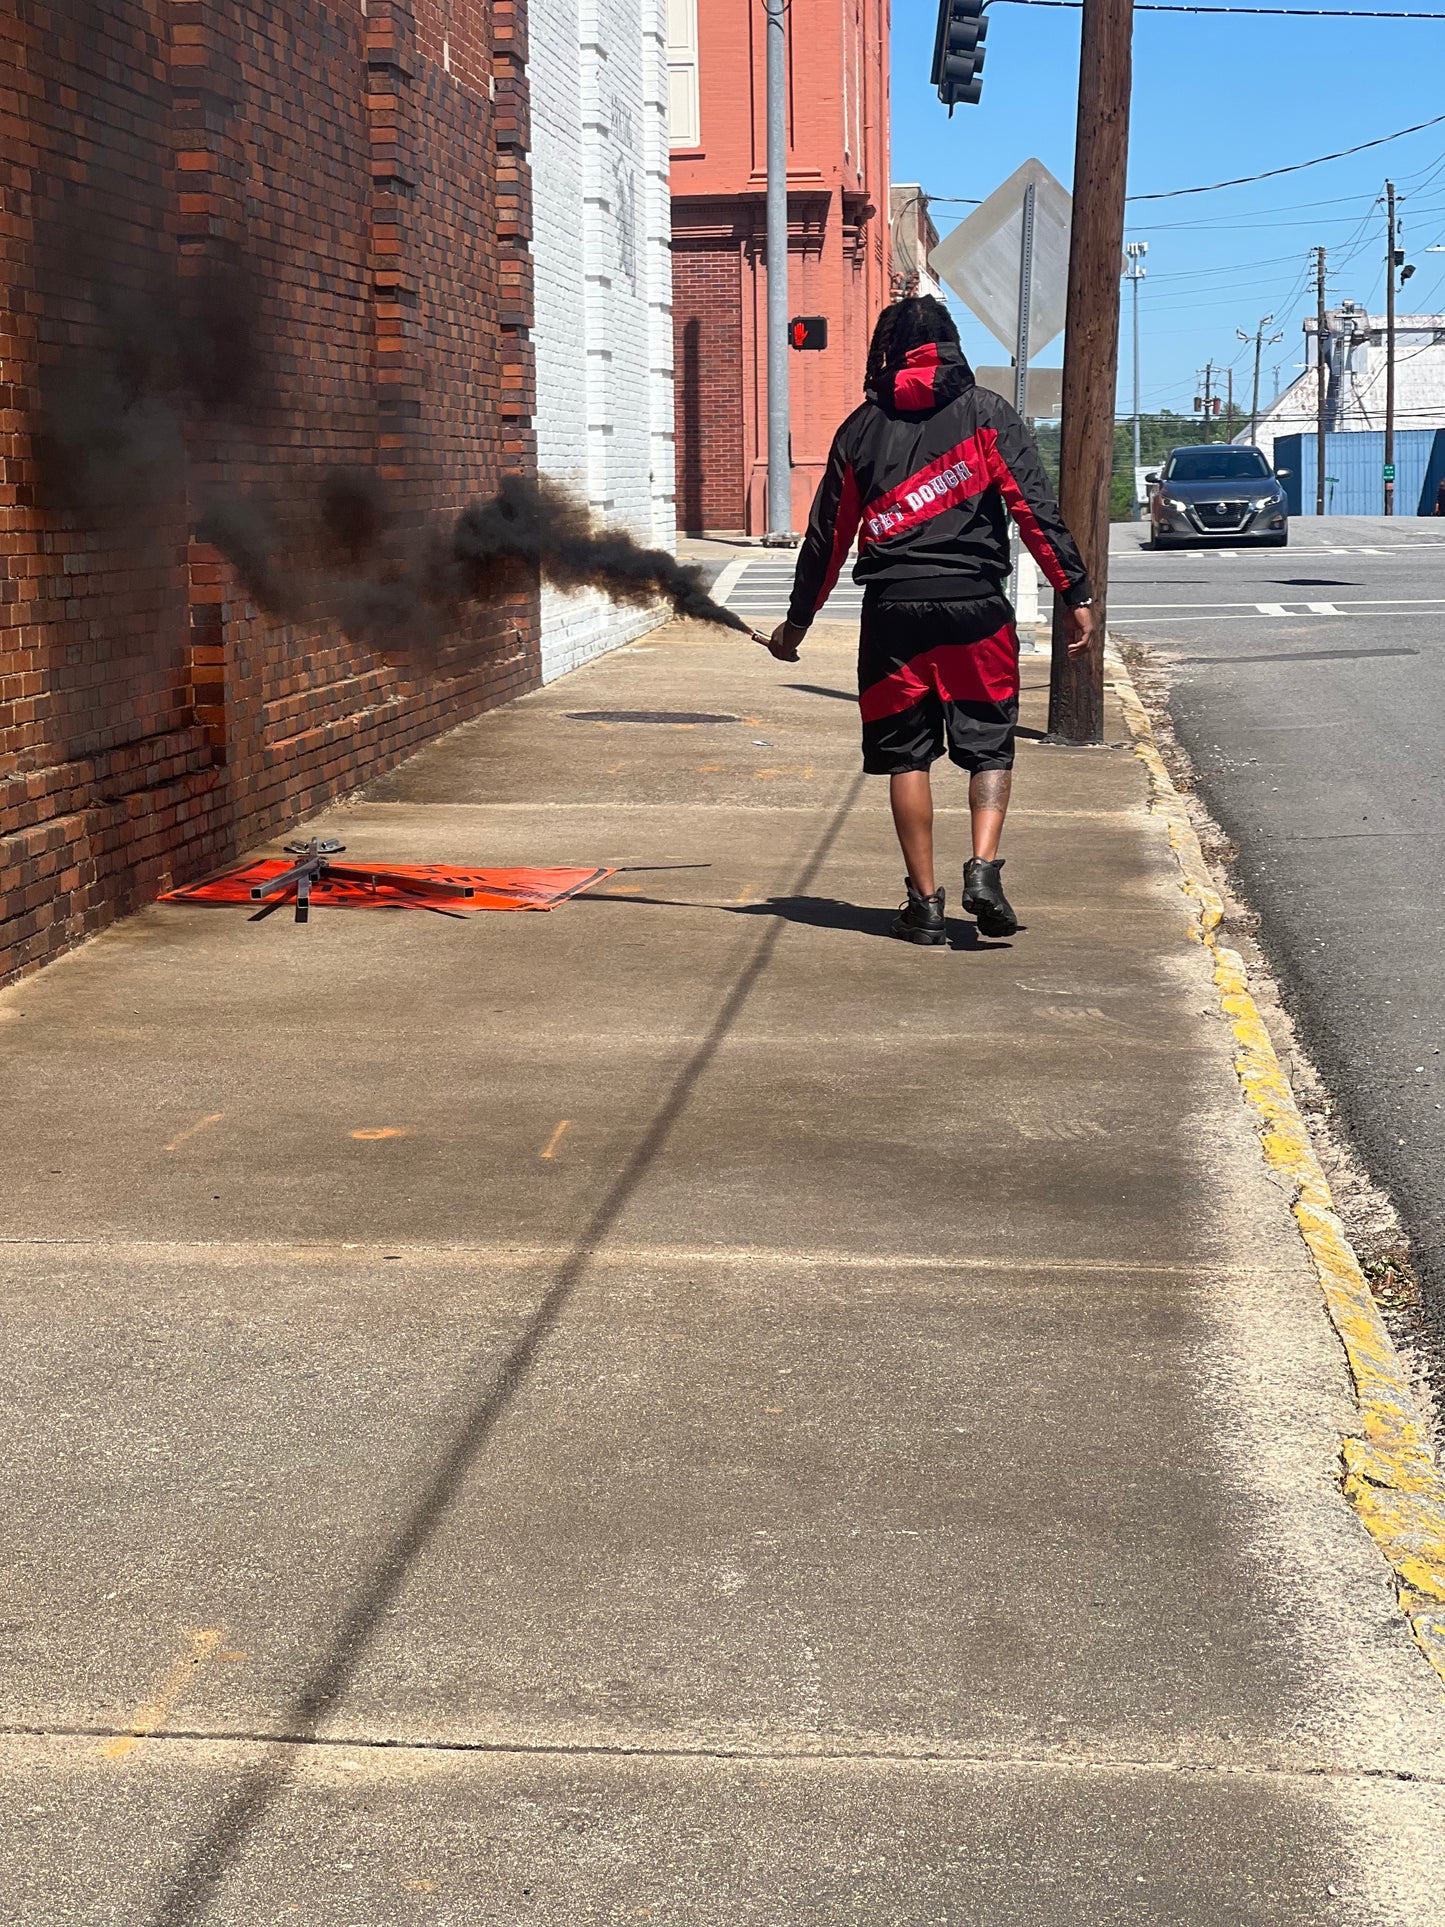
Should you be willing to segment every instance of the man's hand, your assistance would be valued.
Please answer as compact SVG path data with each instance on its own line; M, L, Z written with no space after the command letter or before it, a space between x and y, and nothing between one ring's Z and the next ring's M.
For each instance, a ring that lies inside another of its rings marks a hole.
M799 646L807 631L785 620L777 626L770 638L760 639L776 659L788 662L799 661Z
M1070 657L1078 657L1087 652L1095 634L1095 621L1093 607L1081 606L1069 610L1076 633L1067 646Z

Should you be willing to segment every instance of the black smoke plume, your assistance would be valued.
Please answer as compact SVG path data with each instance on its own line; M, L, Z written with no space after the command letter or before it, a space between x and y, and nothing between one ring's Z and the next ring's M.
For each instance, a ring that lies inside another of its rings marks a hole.
M392 512L382 483L368 471L333 470L320 477L313 527L290 525L286 536L256 498L218 499L203 515L197 532L231 561L253 601L277 619L289 622L335 620L346 634L388 656L430 654L460 624L469 606L493 602L524 586L533 572L565 591L594 587L613 600L639 606L665 599L680 617L709 621L750 635L749 625L707 595L701 570L661 550L644 548L624 531L595 526L589 510L555 482L508 477L494 497L463 509L450 533L401 526Z
M526 590L538 575L564 590L594 587L616 601L640 606L666 599L677 614L750 633L747 624L707 596L701 571L660 550L644 548L624 531L595 525L587 507L554 482L509 477L493 498L466 506L452 526L418 527L414 514L402 517L378 475L358 469L301 472L277 468L278 499L232 492L214 495L199 517L197 533L230 559L252 600L275 619L290 623L335 622L347 636L394 662L431 667L450 644L462 647L476 610ZM37 450L43 496L49 506L113 528L139 547L188 488L193 454L211 460L222 444L254 463L266 401L259 350L258 275L215 265L191 280L160 273L141 289L126 288L105 275L89 283L75 238L68 236L57 267L77 289L88 286L96 325L91 339L46 368Z
M57 359L41 367L42 406L35 446L44 505L104 523L142 522L184 487L187 463L186 422L233 423L244 418L256 383L254 286L249 276L217 266L188 281L160 272L139 290L87 279L79 243L72 239L56 245L58 284L88 290L97 325L91 341L66 343Z
M508 478L490 503L469 505L459 516L452 545L456 558L482 585L498 562L524 561L537 564L544 578L560 589L596 588L615 601L641 605L662 598L670 602L677 616L712 622L750 634L747 623L708 597L700 568L679 562L665 551L643 548L624 531L595 527L588 509L553 481Z

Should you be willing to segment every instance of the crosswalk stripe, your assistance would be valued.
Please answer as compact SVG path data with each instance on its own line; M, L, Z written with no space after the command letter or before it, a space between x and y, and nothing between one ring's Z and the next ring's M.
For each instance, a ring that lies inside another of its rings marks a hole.
M716 599L738 614L755 620L766 618L777 620L785 615L791 596L795 572L793 563L739 557L728 565L713 588ZM819 614L819 620L856 621L861 617L863 593L860 587L850 581L839 583Z

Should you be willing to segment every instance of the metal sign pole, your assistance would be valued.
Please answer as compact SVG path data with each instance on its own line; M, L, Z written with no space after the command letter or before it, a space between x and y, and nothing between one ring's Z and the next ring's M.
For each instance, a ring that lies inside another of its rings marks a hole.
M1018 303L1014 361L1015 370L1014 405L1020 416L1027 417L1027 401L1030 315L1032 294L1036 184L1031 179L1025 189L1021 211ZM1017 528L1011 527L1012 572L1009 588L1009 598L1017 612L1020 602L1023 555Z
M767 414L767 529L773 536L789 534L792 528L788 321L789 317L788 246L786 17L788 0L763 0L766 17L766 87L767 177L766 204L768 409Z
M1027 417L1027 385L1033 264L1036 183L1031 180L1026 187L1021 212L1021 224L1018 317L1015 353L1015 407L1020 416Z

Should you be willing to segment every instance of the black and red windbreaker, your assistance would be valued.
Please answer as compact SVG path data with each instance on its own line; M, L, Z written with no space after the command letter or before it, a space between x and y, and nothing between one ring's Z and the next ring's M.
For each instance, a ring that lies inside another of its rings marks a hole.
M1011 570L1006 517L1011 514L1025 543L1051 585L1069 607L1091 598L1089 581L1077 548L1062 522L1030 432L1009 402L977 385L959 348L931 343L910 351L903 366L845 421L835 437L797 563L788 621L806 629L831 593L856 533L859 547L853 578L886 600L948 601L1002 594Z

